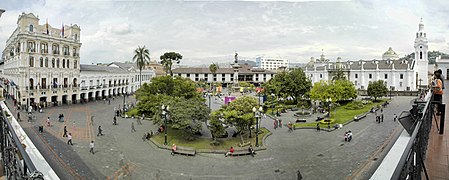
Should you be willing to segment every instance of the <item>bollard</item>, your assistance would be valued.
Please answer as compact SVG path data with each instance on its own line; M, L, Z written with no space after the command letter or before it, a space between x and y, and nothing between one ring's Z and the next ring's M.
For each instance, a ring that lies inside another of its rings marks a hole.
M440 119L440 123L439 134L443 134L444 133L444 129L445 115L445 104L443 103L439 105L440 111L441 112Z

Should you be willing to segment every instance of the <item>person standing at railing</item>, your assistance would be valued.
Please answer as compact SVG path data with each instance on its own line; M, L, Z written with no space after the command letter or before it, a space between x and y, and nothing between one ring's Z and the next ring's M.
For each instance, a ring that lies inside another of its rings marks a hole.
M438 70L434 72L434 75L432 83L433 97L433 101L438 102L436 103L441 104L443 92L443 87L441 79L441 76ZM440 115L441 113L438 105L437 115Z

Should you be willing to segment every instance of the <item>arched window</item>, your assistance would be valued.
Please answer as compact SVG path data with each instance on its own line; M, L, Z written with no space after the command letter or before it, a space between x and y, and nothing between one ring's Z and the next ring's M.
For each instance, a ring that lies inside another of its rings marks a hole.
M42 57L41 56L39 66L42 67L43 67L44 63L44 61Z
M65 59L63 59L62 64L62 68L65 68Z
M60 59L58 58L56 62L56 67L59 68L60 66Z
M46 56L45 61L45 67L49 68L48 67L48 58Z
M34 57L30 56L29 59L29 67L34 67Z
M29 80L29 85L30 89L33 89L34 83L34 81L31 77Z
M31 32L33 32L34 26L31 24L30 23L29 30Z
M55 58L53 58L52 61L52 68L55 68Z
M68 58L66 64L67 68L71 68L69 67L70 63L70 62Z
M421 50L420 55L420 59L422 59L423 54Z
M77 79L75 77L73 80L73 87L77 87Z
M77 69L77 60L74 60L74 68Z
M76 33L74 39L77 40L78 38L77 34Z

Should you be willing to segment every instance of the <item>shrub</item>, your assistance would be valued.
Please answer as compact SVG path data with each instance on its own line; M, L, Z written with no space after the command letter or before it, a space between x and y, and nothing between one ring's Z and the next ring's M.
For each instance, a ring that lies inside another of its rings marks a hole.
M345 109L350 110L356 110L364 108L364 106L367 104L365 104L361 101L355 101L348 103L345 107Z
M125 113L130 117L135 116L136 117L141 115L138 113L138 109L136 108L134 108Z
M320 124L324 124L325 125L329 124L330 121L330 125L331 124L335 123L335 120L333 119L324 119L320 121Z

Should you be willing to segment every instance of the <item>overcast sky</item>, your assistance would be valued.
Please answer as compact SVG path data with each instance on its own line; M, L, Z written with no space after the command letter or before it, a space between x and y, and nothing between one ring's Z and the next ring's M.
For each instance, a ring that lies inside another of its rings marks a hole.
M126 1L102 0L72 0L68 1L58 0L0 0L0 8L6 10L0 19L0 49L3 50L7 39L15 29L18 16L23 12L31 12L40 17L40 24L44 24L47 18L52 27L60 27L64 24L78 24L81 28L81 63L86 64L102 62L123 61L131 60L135 47L145 45L150 51L151 58L156 61L164 52L173 51L181 53L184 57L181 64L189 65L208 64L212 62L224 63L233 61L235 50L241 59L254 60L257 56L286 58L293 62L304 63L309 61L310 57L319 57L323 48L326 57L334 61L339 56L346 60L351 60L381 58L382 53L391 47L401 56L413 52L413 43L420 19L422 17L429 42L429 49L449 53L449 0L433 0L411 1L407 0L383 1L362 0L358 1L309 1L263 2L241 1L160 1L130 0Z

